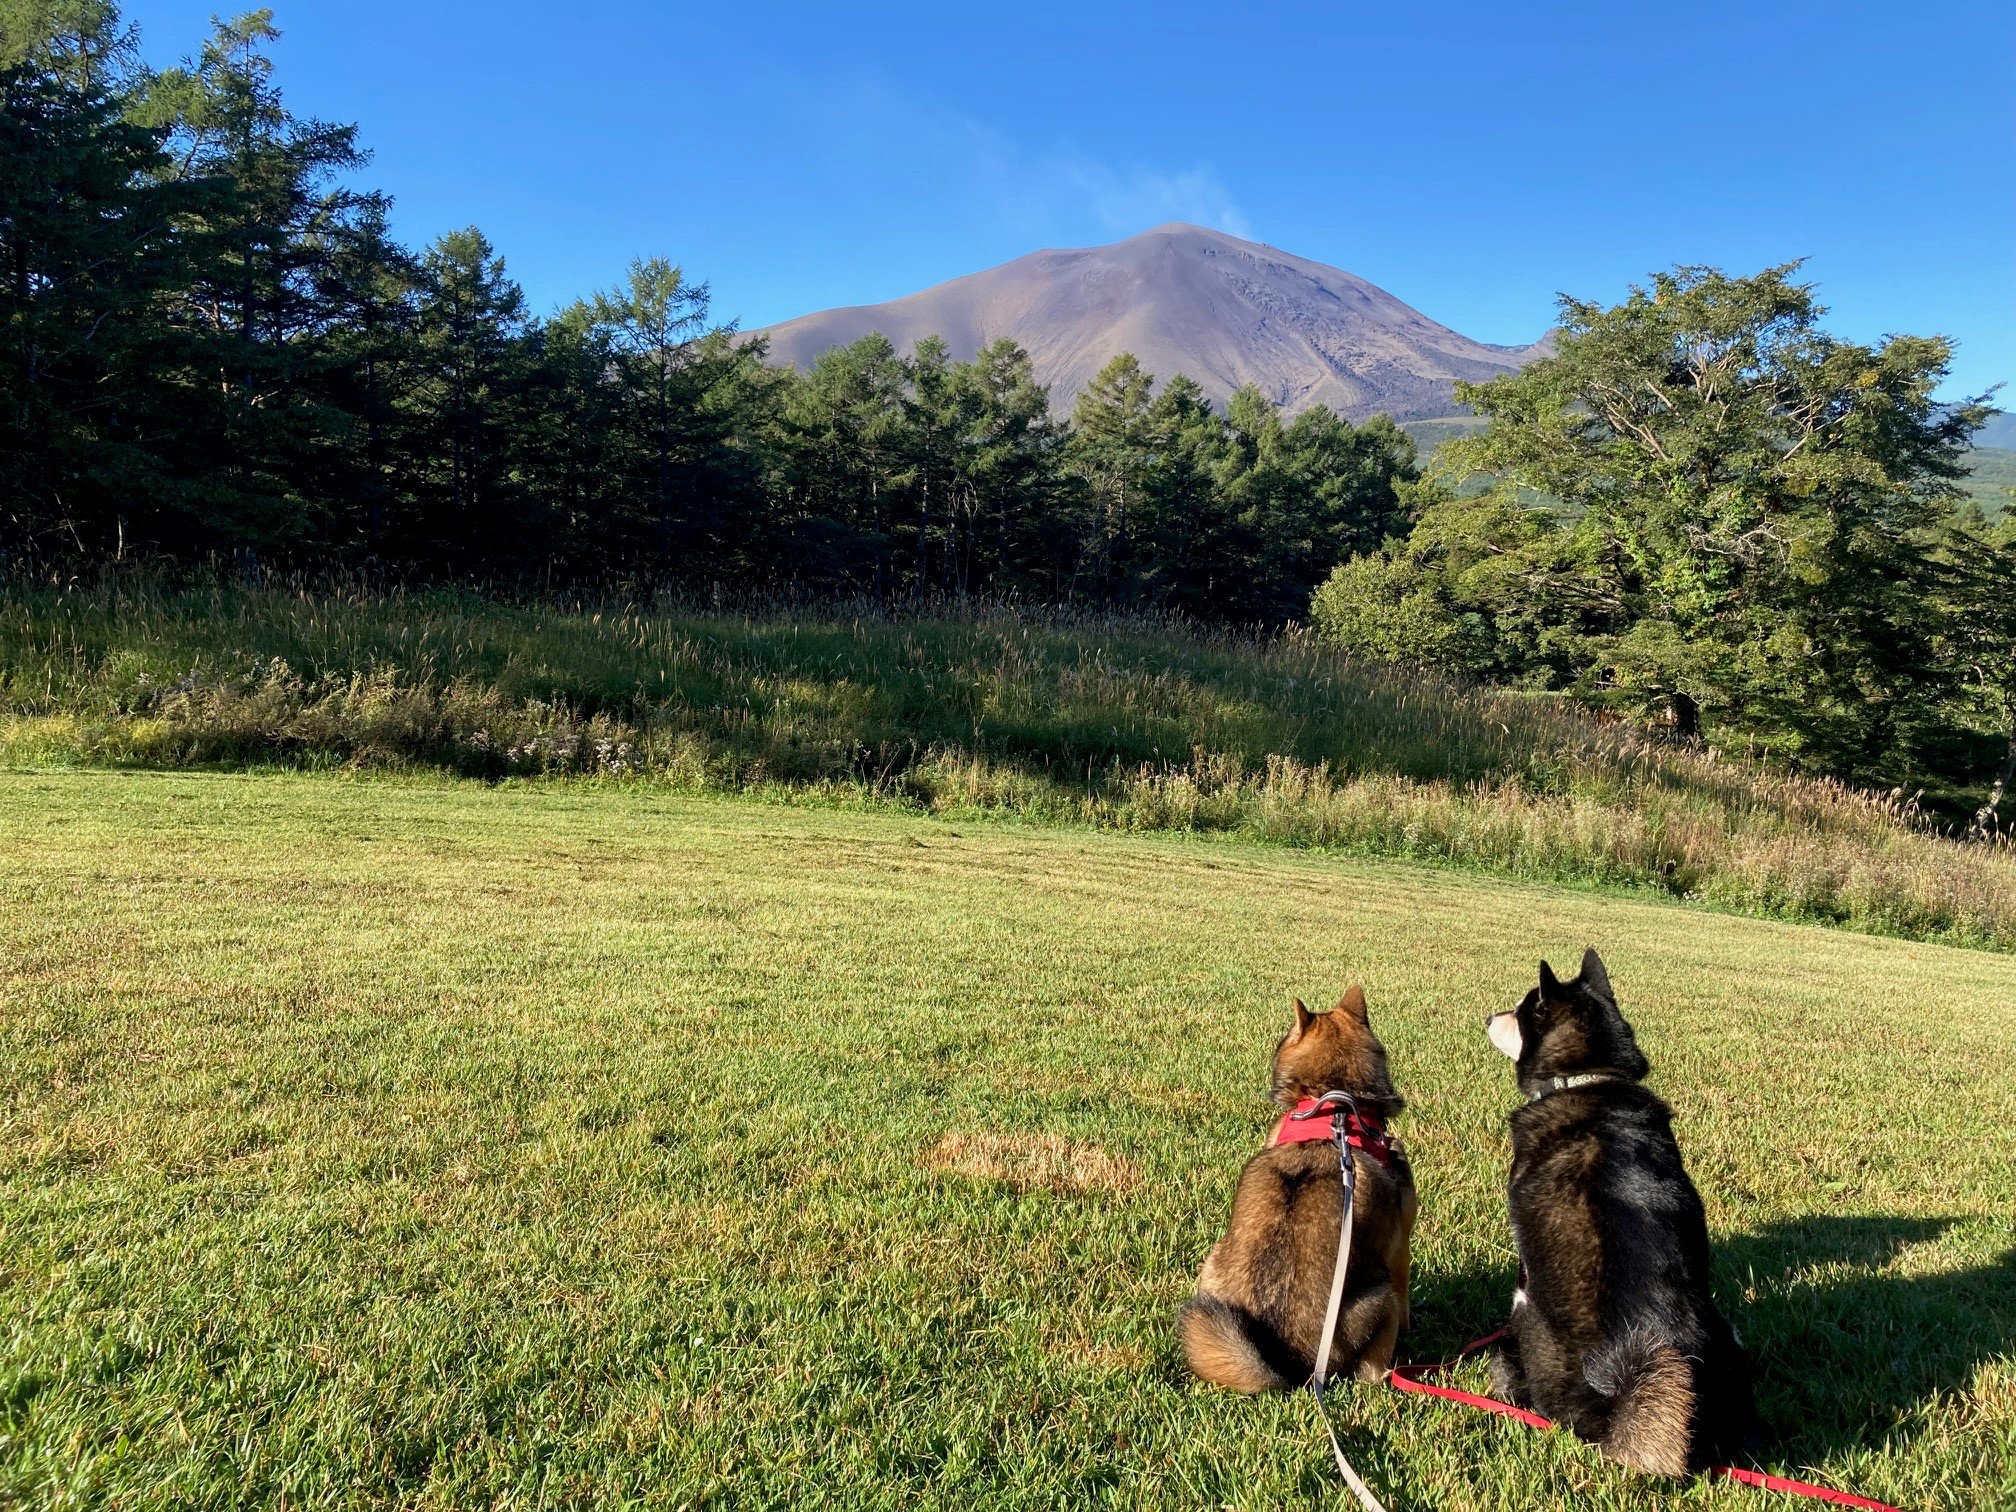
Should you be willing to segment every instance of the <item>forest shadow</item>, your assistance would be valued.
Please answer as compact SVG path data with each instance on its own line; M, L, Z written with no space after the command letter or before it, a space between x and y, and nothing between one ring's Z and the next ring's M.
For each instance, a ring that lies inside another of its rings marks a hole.
M1894 1265L1911 1246L1935 1242L1964 1219L1818 1215L1775 1222L1716 1244L1715 1293L1743 1339L1753 1364L1762 1435L1756 1451L1763 1461L1811 1462L1856 1447L1876 1447L1933 1396L1967 1388L1984 1362L2016 1351L2016 1247L1982 1263L1926 1274L1900 1274ZM1453 1274L1416 1270L1413 1325L1400 1353L1410 1361L1440 1360L1504 1322L1517 1271L1510 1260Z

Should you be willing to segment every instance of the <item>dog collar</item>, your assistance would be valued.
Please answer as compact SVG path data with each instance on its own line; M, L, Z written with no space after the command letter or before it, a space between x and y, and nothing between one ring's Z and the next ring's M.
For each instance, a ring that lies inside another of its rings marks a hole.
M1625 1079L1613 1072L1592 1072L1548 1078L1545 1088L1527 1093L1529 1101L1537 1101L1553 1092L1604 1082L1620 1081Z
M1392 1142L1378 1117L1354 1107L1305 1097L1280 1119L1269 1142L1271 1146L1301 1142L1335 1141L1341 1128L1347 1146L1363 1151L1382 1167L1391 1168L1393 1155Z

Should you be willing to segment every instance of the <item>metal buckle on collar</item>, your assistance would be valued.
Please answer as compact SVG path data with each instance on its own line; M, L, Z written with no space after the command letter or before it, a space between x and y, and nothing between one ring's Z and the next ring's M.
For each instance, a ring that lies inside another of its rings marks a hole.
M1552 1093L1593 1084L1625 1080L1614 1072L1600 1071L1549 1078L1547 1088L1529 1094L1529 1101L1537 1101Z

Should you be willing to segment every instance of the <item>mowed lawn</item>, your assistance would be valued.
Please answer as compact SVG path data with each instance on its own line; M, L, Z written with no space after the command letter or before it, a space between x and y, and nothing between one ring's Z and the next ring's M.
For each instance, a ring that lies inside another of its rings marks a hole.
M495 789L316 776L0 775L0 1506L1332 1507L1344 1504L1307 1398L1235 1399L1186 1378L1170 1325L1269 1119L1263 1069L1293 993L1323 1004L1360 978L1411 1108L1401 1119L1422 1188L1411 1356L1433 1357L1499 1321L1514 1281L1500 1192L1513 1085L1481 1022L1528 987L1541 953L1565 968L1596 942L1670 1101L1718 1243L1718 1292L1760 1365L1766 1464L1913 1507L2016 1507L2016 959L1742 919L1621 898L1248 847L669 797L638 788ZM1397 1508L1790 1507L1745 1487L1637 1482L1573 1441L1373 1386L1334 1397L1359 1467Z

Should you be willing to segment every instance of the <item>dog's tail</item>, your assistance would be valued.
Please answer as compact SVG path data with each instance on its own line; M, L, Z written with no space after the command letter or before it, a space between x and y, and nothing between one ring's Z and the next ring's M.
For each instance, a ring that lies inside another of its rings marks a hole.
M1190 1367L1202 1379L1249 1395L1291 1384L1267 1364L1244 1326L1240 1312L1224 1302L1201 1294L1186 1303L1179 1314L1178 1331Z
M1675 1477L1685 1475L1690 1468L1696 1400L1692 1371L1685 1357L1670 1344L1646 1330L1634 1329L1593 1353L1583 1372L1590 1386L1613 1401L1601 1448L1614 1459L1642 1473Z

